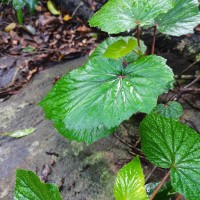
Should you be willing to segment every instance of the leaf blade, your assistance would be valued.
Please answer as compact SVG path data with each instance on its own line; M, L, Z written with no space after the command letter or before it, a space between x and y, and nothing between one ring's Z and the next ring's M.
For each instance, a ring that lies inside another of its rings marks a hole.
M154 55L143 58L141 58L130 64L124 69L122 65L122 61L97 57L92 59L82 67L73 71L58 81L57 83L51 91L39 104L46 113L46 117L52 120L56 124L62 123L62 127L67 130L86 130L90 131L96 129L96 127L103 126L108 130L112 129L117 126L123 121L131 117L133 113L140 111L141 112L150 112L156 104L157 98L164 90L165 85L173 78L172 70L165 64L166 60L160 57ZM154 84L154 88L150 86ZM158 78L158 71L160 77Z
M124 37L121 36L117 37L110 37L98 45L96 49L94 51L90 56L90 59L96 57L102 57L102 55L104 55L107 49L116 42L120 40L122 40L126 43L128 43L129 40L132 39L136 41L137 41L137 39L133 37L127 36L129 37ZM147 48L143 41L140 41L140 49L137 45L135 48L135 52L136 50L139 54L136 53L132 51L132 52L128 54L124 57L122 59L126 62L132 62L139 58L140 56L144 55L147 49Z
M172 185L176 191L184 195L187 199L192 200L200 198L200 189L198 185L200 184L200 175L199 171L200 167L199 160L200 162L200 136L193 130L187 126L171 118L167 118L156 114L151 114L143 120L140 126L140 130L142 146L142 149L144 153L151 162L156 165L163 168L171 168L170 178L171 176Z
M114 195L116 200L125 200L123 199L130 200L136 199L139 200L147 200L147 197L144 185L145 183L144 177L142 169L138 155L137 157L123 167L118 173L115 184L114 189Z
M155 23L158 24L158 30L163 33L175 36L179 36L191 33L193 33L194 27L198 25L200 20L200 13L198 7L198 1L196 0L187 0L189 1L181 0L173 0L174 2L174 8L173 8L166 13L161 14L155 18Z
M89 21L89 23L91 27L98 26L103 31L105 31L111 34L115 34L129 30L136 27L139 23L142 26L152 25L153 23L153 19L159 14L163 12L165 12L173 7L173 2L170 0L163 1L161 0L142 0L138 1L132 0L123 0L125 1L117 0L109 0Z
M107 58L111 58L116 59L121 58L132 52L132 51L137 45L137 41L132 39L129 39L128 43L127 43L123 40L119 40L111 45L107 48L105 53L102 55Z
M31 171L19 169L16 172L16 183L15 187L14 200L29 199L48 200L46 199L57 200L62 200L58 188L55 186L57 185L50 184L46 184L41 182L40 180L36 175L36 174Z

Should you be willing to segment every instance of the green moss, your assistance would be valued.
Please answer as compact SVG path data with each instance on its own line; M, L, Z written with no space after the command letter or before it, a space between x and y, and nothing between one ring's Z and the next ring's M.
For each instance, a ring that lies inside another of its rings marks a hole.
M75 156L79 156L80 152L83 151L83 150L85 146L85 144L83 143L72 141L70 145L70 148L73 153Z
M94 165L100 162L101 160L102 162L103 154L104 156L103 152L97 152L95 153L90 156L85 158L84 163L84 164L93 165Z

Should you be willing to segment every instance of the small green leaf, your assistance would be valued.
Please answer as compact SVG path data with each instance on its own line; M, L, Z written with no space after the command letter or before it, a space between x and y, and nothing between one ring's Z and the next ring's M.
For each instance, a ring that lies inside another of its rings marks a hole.
M200 21L200 12L198 8L199 6L198 0L173 0L175 5L174 4L174 8L173 8L166 13L160 15L156 17L155 22L158 26L158 30L163 33L175 36L179 36L191 33L193 33L194 27L198 25Z
M42 183L38 177L37 178L36 174L31 171L24 170L20 169L19 168L16 172L16 182L14 196L14 200L58 200L62 200L58 189L56 185L52 184L48 184Z
M171 180L173 188L178 192L182 194L189 200L195 200L200 199L200 170L200 138L199 134L192 129L185 125L171 118L167 118L157 114L150 114L143 120L140 126L141 141L142 145L142 149L147 158L154 164L160 167L165 168L171 168Z
M38 1L39 0L24 0L28 6L31 16L33 14L36 8Z
M152 55L138 59L124 68L121 60L108 59L100 57L96 57L92 59L82 67L69 73L58 81L50 92L39 104L44 109L47 118L52 119L59 132L63 134L66 132L66 137L71 130L73 134L70 135L70 139L91 141L91 139L85 139L86 135L83 137L79 135L81 131L91 132L87 137L95 139L98 133L91 134L98 127L100 127L107 132L119 125L123 121L130 118L132 114L139 111L148 113L152 111L156 104L158 96L163 93L164 88L167 83L173 79L173 74L171 69L166 65L166 61L164 58Z
M9 132L1 134L0 135L1 136L8 136L16 138L20 138L31 134L32 133L36 130L36 129L32 127L27 129L22 130L18 130L13 132Z
M12 0L13 7L17 12L17 10L21 10L26 4L27 3L23 0Z
M24 50L21 51L26 52L34 52L36 49L32 47L28 46L22 49Z
M124 166L119 172L117 176L114 188L114 195L116 200L147 200L147 196L145 191L145 187L144 186L145 182L143 173L139 158L138 155L136 158Z
M123 42L127 44L129 40L133 40L135 43L137 40L137 39L133 37L127 36L129 37L124 37L118 36L120 37L111 37L107 39L97 46L97 47L94 52L90 55L90 59L98 56L102 57L102 55L104 55L108 48L120 40L125 41ZM133 51L126 55L122 60L126 62L132 62L139 58L140 56L144 55L147 49L147 48L143 41L140 41L140 44L141 48L140 48L137 46L134 48L135 52ZM118 49L117 49L113 51L113 55L115 53L117 54ZM137 52L139 53L136 53Z
M171 200L171 197L176 193L173 188L170 182L168 182L164 184L154 198L154 200ZM154 182L150 183L149 183L145 185L146 191L149 198L157 187L159 183L160 182L152 183Z
M155 17L161 13L165 13L166 12L173 7L173 1L171 0L136 0L110 0L89 20L90 26L94 27L98 26L103 31L105 31L109 33L115 34L129 30L136 27L137 25L146 26L152 25Z
M128 43L127 43L123 40L119 40L114 43L108 47L105 53L104 52L104 57L109 58L111 58L116 59L121 58L125 56L131 52L137 45L137 41L132 39L133 38L129 39Z
M165 117L177 119L178 120L183 114L183 109L180 103L176 102L168 102L168 103L164 105L165 104L160 104L155 107L153 111L154 112L159 114Z

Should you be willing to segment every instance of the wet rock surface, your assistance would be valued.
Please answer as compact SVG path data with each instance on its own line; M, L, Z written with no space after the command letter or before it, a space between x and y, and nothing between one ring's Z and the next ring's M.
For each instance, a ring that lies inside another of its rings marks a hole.
M53 127L50 121L45 120L41 108L36 105L52 87L55 77L64 74L68 71L82 65L86 60L86 58L82 58L63 65L53 67L41 72L35 76L34 80L23 88L18 94L13 96L6 101L0 104L0 133L11 131L19 130L31 127L36 128L36 131L30 135L20 139L15 139L7 137L1 137L0 142L0 199L7 200L13 199L13 193L15 181L15 169L21 168L38 171L38 175L41 175L41 171L44 164L48 164L52 171L48 179L49 182L53 182L59 185L65 180L61 194L65 200L103 200L109 200L113 199L113 187L115 176L117 169L114 163L121 159L127 158L126 151L126 147L119 142L115 137L111 136L88 146L82 143L71 142L59 135Z

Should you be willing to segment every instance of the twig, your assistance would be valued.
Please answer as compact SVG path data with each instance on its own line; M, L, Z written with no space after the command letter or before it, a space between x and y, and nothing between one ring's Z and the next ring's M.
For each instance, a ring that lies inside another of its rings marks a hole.
M157 166L154 166L154 167L150 173L147 177L145 181L146 183L155 171L157 168Z
M131 148L132 149L134 149L139 152L142 153L142 151L136 147L128 143L121 138L116 134L113 135L118 139L124 144Z
M179 74L178 73L178 78L182 77L180 76L182 75L196 64L199 62L200 62L200 60L197 60L190 65L190 66L185 69Z
M190 87L200 80L200 74L198 77L194 79L191 83L185 86L184 88L189 88Z
M180 92L179 93L174 95L174 96L169 99L169 101L174 100L178 100L180 96L181 96L183 92L187 92L188 90L188 88L189 90L190 91L191 91L191 88L190 90L189 87L190 87L200 80L200 76L199 76L196 78L190 83L182 88L180 88ZM197 90L198 92L198 88L194 89L196 88L193 89L192 87L192 90L193 90Z
M77 11L80 7L80 6L84 5L83 4L82 0L77 6L73 12L71 18L73 18Z
M155 50L156 36L157 29L157 25L155 25L154 28L154 33L153 37L152 46L151 54L154 54Z
M168 178L170 174L170 169L165 176L159 184L152 194L149 200L153 200L156 195L165 182Z

